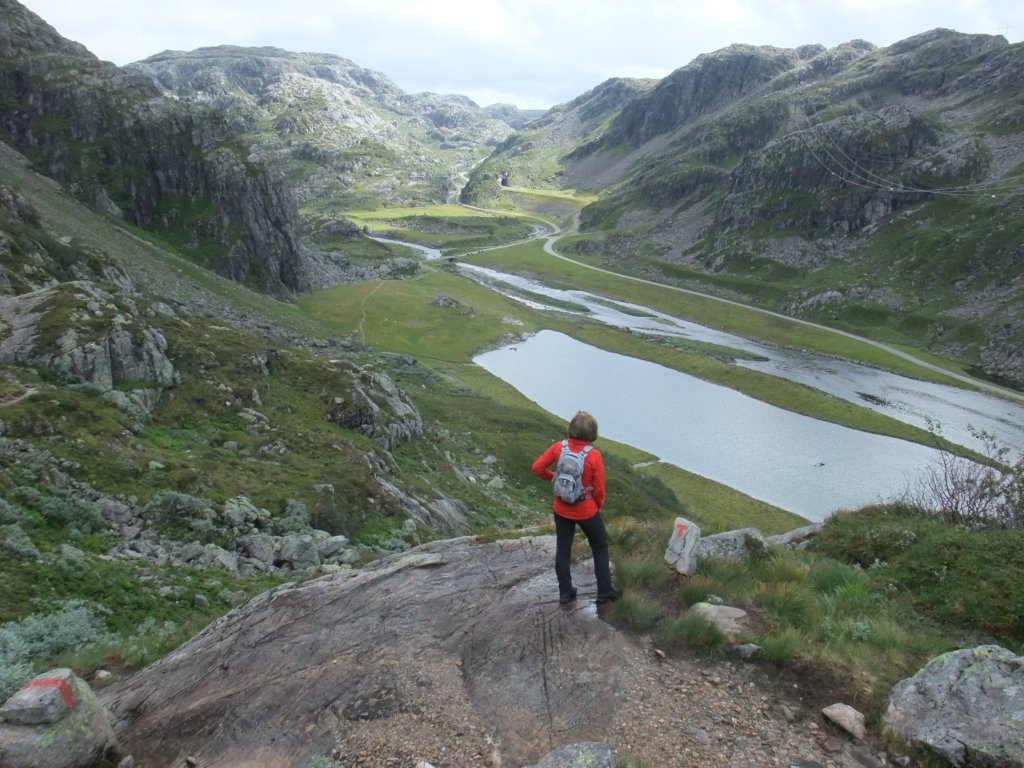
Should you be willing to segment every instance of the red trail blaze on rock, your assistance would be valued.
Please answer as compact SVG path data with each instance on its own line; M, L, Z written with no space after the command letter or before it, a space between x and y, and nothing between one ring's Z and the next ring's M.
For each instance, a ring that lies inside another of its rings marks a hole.
M39 687L56 687L60 693L66 706L70 709L75 706L75 700L74 695L70 686L65 679L57 678L38 678L23 686L22 690Z

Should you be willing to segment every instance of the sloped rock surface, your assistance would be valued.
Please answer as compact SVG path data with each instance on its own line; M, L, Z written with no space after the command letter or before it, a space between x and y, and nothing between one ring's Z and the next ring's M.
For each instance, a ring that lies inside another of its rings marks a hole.
M893 689L884 718L886 725L910 742L939 753L954 765L975 765L996 768L1020 768L1024 763L1024 658L1003 647L990 645L954 651L935 658L915 675L900 682Z
M153 767L179 765L190 755L206 766L302 766L312 755L327 753L354 723L431 715L418 704L426 698L441 706L453 705L438 689L425 697L422 688L452 686L481 728L486 728L504 765L521 765L535 761L564 742L567 730L577 738L598 737L622 702L628 643L600 619L583 594L593 587L589 564L579 564L580 601L569 610L558 605L553 569L554 537L540 537L478 545L465 538L431 544L363 570L338 574L268 592L222 618L166 658L102 693L124 747L141 764ZM429 667L436 677L416 676L412 671Z

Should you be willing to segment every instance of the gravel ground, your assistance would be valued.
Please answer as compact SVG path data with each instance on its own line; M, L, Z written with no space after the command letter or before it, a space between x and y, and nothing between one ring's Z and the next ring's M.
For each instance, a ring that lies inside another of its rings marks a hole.
M825 723L817 706L806 704L792 684L768 678L758 667L745 662L664 658L637 643L630 651L626 662L630 668L623 701L608 727L598 732L556 734L556 742L604 741L612 748L619 768L878 768L891 764L881 749L868 742L858 742ZM353 711L336 733L335 761L346 768L416 768L425 762L437 768L522 768L501 760L500 750L463 687L459 664L423 653L403 663L400 679L395 681L395 696L388 702L378 695L362 712Z

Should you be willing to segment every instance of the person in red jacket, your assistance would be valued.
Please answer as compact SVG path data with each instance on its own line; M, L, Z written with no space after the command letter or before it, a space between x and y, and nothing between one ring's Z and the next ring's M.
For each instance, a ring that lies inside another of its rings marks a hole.
M571 551L577 525L584 531L592 550L597 588L597 603L602 604L619 597L621 593L612 583L606 527L600 513L605 501L605 470L601 453L594 447L585 456L581 483L586 491L583 497L572 505L556 497L553 506L556 535L556 550L555 569L559 590L559 603L566 604L575 599L578 592L572 583L570 567ZM597 440L598 433L597 420L589 412L579 411L570 421L567 432L569 449L577 453ZM532 465L532 471L543 480L551 482L556 474L553 470L562 452L563 440L552 444Z

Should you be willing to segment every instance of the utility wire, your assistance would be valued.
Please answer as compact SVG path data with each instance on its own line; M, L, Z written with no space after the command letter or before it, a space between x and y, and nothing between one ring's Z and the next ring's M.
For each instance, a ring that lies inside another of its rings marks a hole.
M816 162L826 171L848 184L868 189L885 190L893 192L927 194L960 197L986 197L993 198L1015 196L1024 194L1024 182L1007 179L982 182L973 184L944 187L922 187L905 184L899 180L877 174L843 149L830 133L825 123L812 123L806 111L798 105L794 108L803 116L806 128L795 132ZM814 145L809 140L809 136L814 138ZM825 162L824 155L831 162Z

